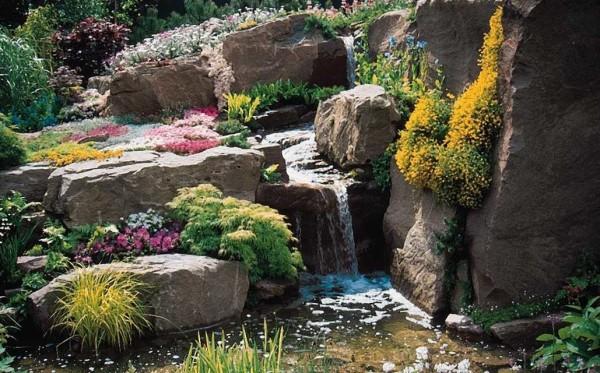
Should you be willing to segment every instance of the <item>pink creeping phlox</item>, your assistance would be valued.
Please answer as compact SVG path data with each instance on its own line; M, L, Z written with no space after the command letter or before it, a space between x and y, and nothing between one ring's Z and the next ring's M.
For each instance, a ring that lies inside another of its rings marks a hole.
M128 130L127 126L122 126L110 123L107 123L83 133L76 133L69 136L69 141L73 141L75 142L87 137L101 137L105 136L110 137L116 137L121 136L127 134Z
M160 145L155 148L158 151L163 151L172 152L178 154L187 155L199 153L211 148L218 146L220 144L220 140L215 139L192 140L186 139L181 141L176 141Z

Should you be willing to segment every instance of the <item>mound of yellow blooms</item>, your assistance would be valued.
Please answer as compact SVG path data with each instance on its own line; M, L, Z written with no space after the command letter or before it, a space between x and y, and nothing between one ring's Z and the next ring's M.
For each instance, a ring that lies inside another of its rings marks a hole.
M430 92L419 99L399 139L399 149L396 155L396 163L406 180L412 185L430 188L443 201L449 204L473 208L479 207L491 182L491 168L490 153L497 133L501 124L501 109L497 92L498 66L499 51L504 39L501 20L502 16L502 8L498 8L490 19L490 30L485 36L479 59L480 73L476 80L456 99L448 115L448 104L439 92Z
M122 156L123 152L122 150L99 150L94 148L88 144L80 144L69 142L67 142L50 149L43 150L33 153L30 160L35 162L38 161L48 161L51 165L59 167L65 166L77 162L88 160L101 160L109 158Z

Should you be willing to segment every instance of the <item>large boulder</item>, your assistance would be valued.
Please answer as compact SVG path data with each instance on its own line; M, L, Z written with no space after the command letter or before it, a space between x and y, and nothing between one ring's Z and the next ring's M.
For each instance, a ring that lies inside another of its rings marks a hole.
M406 213L414 212L414 223L405 236L403 247L394 249L391 270L392 282L396 288L424 310L433 316L437 316L448 310L448 297L445 281L448 268L448 260L446 252L440 254L435 252L437 241L436 234L441 234L447 229L444 220L454 217L455 212L452 208L439 204L431 192L427 191L419 191L413 205L407 200Z
M566 325L562 320L564 315L560 314L551 314L547 315L541 315L533 318L519 319L494 324L490 328L491 333L504 344L512 347L516 349L521 348L528 348L537 347L541 343L535 339L540 335L546 333L553 334Z
M426 49L429 55L431 64L442 67L445 87L455 94L459 93L478 76L479 70L477 63L479 50L482 44L484 34L489 28L489 19L497 6L501 2L493 0L419 0L416 10L415 21L411 28L411 33L416 40L427 42Z
M395 106L393 98L387 94L382 87L375 85L360 85L355 88L341 93L319 104L315 120L315 128L317 147L319 152L344 169L367 165L381 155L396 135L396 126L400 119L400 115Z
M232 91L239 91L250 88L257 83L267 83L282 79L298 82L305 82L325 86L347 84L346 49L343 40L338 38L325 39L318 30L305 32L305 13L286 17L243 31L237 32L227 36L223 43L223 55L232 68L235 80L231 87Z
M135 275L152 289L144 302L148 306L147 313L151 315L152 331L157 334L210 326L240 316L244 306L249 286L248 274L246 268L240 262L224 261L207 257L177 254L138 257L130 262L119 262L94 266L93 270L108 270L129 273ZM61 286L73 280L75 274L71 273L56 278L43 288L31 294L28 298L28 310L36 327L45 332L50 330L53 324L52 316L55 312Z
M288 184L260 184L258 189L256 198L257 202L276 209L281 213L287 216L295 236L298 240L298 248L302 254L304 262L309 272L323 274L350 271L352 266L351 257L348 253L344 237L344 228L339 218L337 194L333 188L321 184L292 182Z
M45 163L32 163L26 165L4 171L0 171L0 198L12 191L16 191L22 194L29 202L41 202L47 189L49 175L56 169Z
M207 63L203 57L189 60L177 60L164 64L144 64L134 67L130 67L115 73L110 84L110 94L108 98L108 112L112 115L120 115L133 114L146 115L157 114L164 110L186 107L216 106L217 101L214 94L214 86L212 78L210 78Z
M597 151L600 140L600 38L600 8L596 0L581 0L575 6L568 0L513 1L507 2L503 21L505 36L500 65L501 92L504 111L503 129L498 142L492 187L481 209L469 213L466 232L472 237L471 252L472 276L476 299L478 305L507 305L514 301L525 301L532 296L554 295L575 268L577 256L587 249L589 263L600 263L598 244L600 240L600 158Z
M127 152L120 158L115 158L104 161L90 161L73 164L56 170L50 177L48 188L43 204L47 211L60 216L68 227L99 222L116 222L121 217L150 208L164 211L164 205L175 197L179 188L196 186L203 183L211 183L223 191L225 195L253 201L260 176L260 168L264 157L259 151L225 147L217 147L198 154L187 156L179 156L172 153L160 153L149 151Z
M385 13L373 21L370 25L367 33L369 53L371 58L375 58L378 54L383 53L389 49L393 43L402 43L407 35L411 24L410 19L410 10L404 9Z

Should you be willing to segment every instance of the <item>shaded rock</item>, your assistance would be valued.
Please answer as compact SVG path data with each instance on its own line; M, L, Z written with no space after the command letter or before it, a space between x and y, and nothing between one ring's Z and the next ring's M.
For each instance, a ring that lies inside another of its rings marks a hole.
M472 297L472 288L469 269L469 264L468 260L464 259L459 261L456 265L456 279L453 290L451 298L451 312L461 312L461 309L465 304L468 299Z
M281 173L282 181L285 182L289 182L289 177L287 173L286 163L284 158L282 154L282 150L281 145L274 143L263 143L252 146L252 149L260 151L264 156L264 161L263 166L268 167L276 163L278 166L277 172Z
M250 88L258 83L269 83L278 80L291 80L295 82L306 82L322 86L341 85L347 85L346 60L346 49L342 40L338 38L325 39L319 31L305 32L305 14L297 14L263 24L253 28L228 35L223 41L223 55L233 69L235 81L232 85L232 91L241 91Z
M349 186L347 190L348 194L348 201L352 218L355 247L360 273L366 273L387 269L391 258L391 252L386 249L382 228L383 218L388 204L389 194L380 190L372 181L368 183L355 183Z
M346 251L344 240L344 230L339 218L337 197L335 191L328 186L317 184L292 182L288 184L259 184L256 198L257 202L275 208L281 213L287 216L295 236L298 240L298 248L302 254L304 262L309 272L321 274L349 271L352 265L350 255L342 256L347 260L342 263L335 253Z
M48 191L44 199L44 206L47 211L60 216L69 227L101 221L106 222L116 222L121 217L150 208L160 211L164 209L164 205L175 196L179 188L196 186L203 183L211 183L223 191L225 195L253 201L260 176L260 167L263 161L263 155L259 151L225 147L217 147L198 154L187 156L179 156L172 153L160 153L149 151L127 152L120 158L115 158L103 161L90 161L77 163L58 169L50 175Z
M403 42L409 29L410 23L409 17L411 13L406 9L402 9L385 13L373 21L368 28L368 40L369 54L372 58L376 58L377 54L382 53L389 49L390 45L390 39L392 39L399 43Z
M87 89L93 89L97 90L99 94L103 95L104 94L110 89L110 85L112 78L110 75L106 75L102 76L94 76L89 78L87 84Z
M434 252L437 241L435 235L442 233L447 229L444 220L455 216L455 210L447 206L439 204L430 191L411 189L400 177L394 177L391 192L391 202L387 212L396 207L397 211L386 213L385 221L388 226L396 221L401 225L406 224L394 232L388 232L394 239L396 244L402 243L402 246L392 246L393 254L391 269L392 283L401 292L425 311L434 316L441 314L449 308L448 297L444 283L445 273L447 269L447 260L446 253L439 255ZM399 195L405 196L403 203L399 206L398 199ZM404 230L409 222L413 223L403 237Z
M396 134L396 125L400 118L392 97L388 95L382 87L374 85L360 85L355 88L341 93L319 104L315 120L315 129L317 148L319 152L344 169L367 165L383 153Z
M130 273L140 277L138 278L153 289L144 301L149 308L147 312L151 317L153 332L157 334L210 326L229 319L239 317L245 304L249 283L247 271L240 262L223 261L207 257L177 254L136 257L131 263L119 262L94 266L94 270L109 270ZM70 273L58 277L45 287L31 294L28 298L28 311L37 328L45 332L51 328L52 324L51 316L55 311L61 285L73 279L74 275Z
M261 114L254 117L255 121L266 130L276 130L296 124L300 123L300 118L310 110L305 105L287 105L280 108L269 110Z
M427 50L431 64L434 65L431 71L435 71L435 65L442 67L444 79L444 85L454 94L459 93L478 76L479 70L477 63L479 50L482 44L484 34L489 28L489 19L499 2L492 0L421 0L417 4L415 22L411 27L411 33L417 40L427 42Z
M47 262L47 258L46 254L41 256L21 256L17 258L17 266L23 273L36 272L43 271Z
M184 107L216 106L217 101L214 95L214 85L207 68L207 62L201 58L186 60L176 60L172 63L157 65L144 64L128 68L113 75L110 85L110 94L108 98L108 110L111 115L121 115L132 114L147 115L156 114L165 109L176 109Z
M600 263L598 244L600 240L600 158L596 155L600 138L600 63L600 22L600 8L595 0L580 1L575 8L570 1L508 1L503 20L506 39L501 53L500 72L500 88L504 110L503 127L495 154L495 164L492 187L481 209L470 212L467 221L467 234L473 239L470 250L473 282L477 303L482 306L507 305L514 301L523 301L532 296L553 296L575 269L577 256L586 250L589 263Z
M550 315L542 315L534 318L526 319L519 319L495 324L490 327L491 333L503 343L514 348L528 348L535 347L540 344L536 339L539 335L546 333L552 333L564 326L561 320L563 315L554 314Z
M446 329L452 333L457 335L462 338L469 340L476 341L481 341L485 335L484 331L481 326L475 324L471 318L467 316L463 315L455 314L450 314L445 318L445 323Z
M383 231L387 249L391 250L403 247L408 232L415 222L415 217L416 211L414 207L419 196L419 191L408 184L404 179L393 160L390 165L391 186L389 204L384 216L383 225Z
M298 281L288 281L262 280L252 285L252 293L257 301L280 301L292 297L297 296L299 291L299 285Z
M41 202L47 189L49 175L56 169L45 163L32 163L26 165L4 171L0 171L0 196L4 196L11 191L16 191L21 193L29 201Z

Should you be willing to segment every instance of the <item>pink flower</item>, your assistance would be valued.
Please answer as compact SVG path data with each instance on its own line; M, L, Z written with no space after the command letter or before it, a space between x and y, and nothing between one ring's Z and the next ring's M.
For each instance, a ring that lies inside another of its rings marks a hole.
M184 112L184 119L186 119L190 118L190 117L198 114L202 114L211 118L214 119L218 117L219 113L218 109L216 107L208 106L210 107L205 107L193 108L189 109Z
M128 243L128 239L126 235L124 234L118 234L116 240L117 245L122 247L124 248L126 247Z
M156 151L171 152L178 154L186 155L199 153L219 145L220 141L216 139L196 140L190 140L186 139L186 140L170 142L156 147Z

